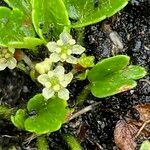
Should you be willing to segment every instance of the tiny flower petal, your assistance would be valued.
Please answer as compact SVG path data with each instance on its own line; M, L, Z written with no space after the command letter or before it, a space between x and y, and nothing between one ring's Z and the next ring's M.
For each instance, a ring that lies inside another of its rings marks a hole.
M60 59L60 57L58 53L52 53L50 56L51 61L56 62L58 62Z
M50 99L53 95L54 97L54 92L52 88L44 88L42 92L43 96L47 99Z
M77 64L77 58L76 58L73 56L69 56L67 60L65 60L69 63L73 64Z
M47 74L43 74L41 75L37 78L38 82L39 82L43 85L46 86L44 85L48 82L50 82L49 76Z
M7 61L7 67L10 69L14 69L16 67L17 63L16 59L13 57L11 59L10 57Z
M73 54L72 53L72 52L69 48L67 51L68 56L69 55Z
M70 39L71 41L72 37L69 33L64 31L64 33L63 31L60 35L60 41L61 39L63 43L68 43Z
M57 43L55 42L48 42L50 43L46 43L48 44L46 45L49 51L51 52L55 52L58 47Z
M48 74L49 79L54 76L54 75L53 71L49 71Z
M71 45L73 45L77 42L73 39L71 39L67 42Z
M4 70L7 66L5 65L7 64L0 64L0 71Z
M69 93L68 89L64 88L58 91L58 97L62 99L67 100L69 99Z
M1 58L0 61L0 71L4 70L7 66L6 62L8 61L4 58Z
M42 74L46 73L45 70L45 69L42 64L43 63L37 63L35 67L36 71L40 74Z
M14 48L8 48L9 51L13 54L14 54L15 50Z
M70 73L64 75L64 80L60 82L63 87L67 87L67 86L71 81L73 79L73 75L70 71Z
M63 46L63 44L64 44L62 40L58 40L57 43L59 46Z
M49 82L45 82L45 86L46 88L50 88L51 87L51 83Z
M7 61L5 58L0 58L0 64L5 64Z
M53 70L53 72L57 77L61 76L65 76L64 75L65 70L63 66L57 66L56 69Z
M82 54L85 50L85 48L79 45L74 45L71 50L72 52L72 54Z

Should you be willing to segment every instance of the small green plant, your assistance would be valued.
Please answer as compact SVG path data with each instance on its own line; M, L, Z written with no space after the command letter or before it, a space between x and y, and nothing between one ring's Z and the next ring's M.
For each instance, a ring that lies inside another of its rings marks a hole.
M137 85L135 81L145 76L146 74L146 73L145 69L139 66L131 65L129 65L129 57L124 55L119 55L109 58L105 59L97 63L88 73L88 78L91 83L91 90L93 95L97 97L101 98L109 96L122 92L129 90L133 88Z
M11 116L11 119L15 126L21 129L32 132L38 134L43 134L53 132L58 130L59 128L60 130L61 125L67 121L67 117L71 112L71 110L67 108L67 102L62 99L58 98L59 97L54 97L50 99L46 100L45 99L42 95L43 94L38 94L29 100L27 107L28 114L25 110L21 109L20 109L17 111L15 116ZM58 109L59 107L59 111Z
M63 123L67 123L71 114L72 114L73 110L68 108L68 101L70 98L70 94L67 86L74 80L85 80L86 78L90 81L87 89L91 91L93 95L99 98L107 97L134 88L137 84L135 80L138 80L146 75L145 69L139 66L129 65L130 58L125 55L119 55L101 60L95 64L94 61L94 56L89 56L85 54L86 50L81 44L73 39L70 33L70 28L75 28L75 31L79 31L76 28L83 27L100 21L111 16L125 6L128 2L128 0L103 0L99 1L85 0L20 0L3 0L8 4L10 8L4 7L0 7L0 47L0 71L4 70L7 66L10 69L14 69L17 65L17 61L23 60L29 66L27 73L31 76L33 80L37 82L39 86L43 86L43 89L41 93L37 94L27 102L27 106L17 110L15 113L6 113L6 111L2 111L0 115L7 114L7 118L11 114L11 122L19 129L31 132L39 135L53 132L59 130ZM33 53L42 49L36 47L42 44L47 48L47 58L40 62L36 63L31 61L23 52L23 48L30 49L34 49ZM75 142L73 146L70 142L70 147L75 147L75 144L79 150L81 148L72 136L66 136L66 141L71 142ZM39 143L45 143L45 138L41 137L38 141L39 148L43 146ZM66 69L66 64L71 68L70 70ZM26 67L23 63L22 66Z
M5 7L0 7L0 26L1 30L0 35L0 46L18 48L22 48L35 49L35 47L42 44L46 44L50 40L57 39L61 32L63 31L64 27L67 27L68 31L72 28L81 27L98 22L105 19L107 17L109 17L124 7L128 2L128 0L102 0L95 4L95 2L90 0L85 0L81 1L75 0L50 0L52 1L46 0L18 0L17 2L14 0L4 0L12 9ZM75 21L70 21L69 19L73 19ZM57 6L57 9L54 7ZM37 36L38 33L39 39Z

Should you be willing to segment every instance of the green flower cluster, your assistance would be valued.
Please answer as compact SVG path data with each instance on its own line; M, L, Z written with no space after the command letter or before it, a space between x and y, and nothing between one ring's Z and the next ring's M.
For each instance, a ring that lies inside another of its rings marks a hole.
M14 69L16 67L17 63L17 62L13 55L14 55L15 49L13 48L0 48L0 71L4 70L7 66L9 69Z
M76 42L68 32L64 31L60 34L58 42L50 42L46 45L50 53L49 58L47 58L43 61L39 63L37 63L35 67L36 71L40 74L37 79L39 83L41 83L44 87L42 93L46 100L47 99L48 99L55 95L62 99L67 100L69 99L69 92L67 88L66 88L73 78L73 72L68 72L70 73L65 74L65 70L62 63L66 62L71 64L74 65L78 64L85 68L92 67L94 64L94 57L92 56L87 56L83 53L86 49L80 45L76 44ZM75 57L77 55L81 55L79 58ZM52 68L56 65L55 69Z

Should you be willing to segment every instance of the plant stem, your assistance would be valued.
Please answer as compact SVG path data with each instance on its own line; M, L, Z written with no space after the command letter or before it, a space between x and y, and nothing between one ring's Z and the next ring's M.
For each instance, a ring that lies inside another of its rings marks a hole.
M77 40L76 40L78 44L83 45L84 33L84 28L77 28L76 31L77 36Z
M63 136L65 141L66 141L69 146L71 150L82 150L82 146L81 148L80 144L74 136L70 135L65 135Z
M87 85L86 85L82 91L80 93L77 98L76 106L77 104L77 106L81 106L83 104L87 97L90 92L90 84L89 84Z
M49 148L46 137L44 136L46 135L42 135L42 136L37 137L37 146L38 150L49 150Z
M145 82L149 85L150 85L150 81L146 79L142 79L139 81Z
M86 113L92 110L93 108L94 110L94 107L100 104L101 104L101 100L100 102L95 102L95 103L88 106L84 108L72 115L69 119L69 121L70 121L80 116L81 115Z

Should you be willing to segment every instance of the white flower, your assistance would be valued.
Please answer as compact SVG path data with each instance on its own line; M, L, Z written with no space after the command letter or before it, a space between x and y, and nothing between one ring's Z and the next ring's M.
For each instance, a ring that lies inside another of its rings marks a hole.
M48 72L51 68L52 62L50 58L45 58L45 60L41 62L36 64L35 67L36 70L39 74L43 74L48 73Z
M77 64L77 58L71 55L74 54L82 54L85 50L85 48L79 45L75 44L76 43L74 39L72 39L72 37L69 33L64 31L60 35L60 39L56 42L49 42L47 45L48 49L52 54L50 55L50 59L54 62L62 61L63 62L65 61L72 64Z
M17 63L16 59L13 57L13 55L15 51L15 49L13 48L0 48L0 71L4 70L7 66L9 69L14 69L16 67Z
M67 100L69 99L69 92L66 88L69 83L70 83L73 77L73 74L71 72L67 74L64 74L65 70L64 71L64 67L61 66L57 66L54 70L50 71L46 74L43 74L38 77L37 80L45 87L42 92L43 96L47 99L51 98L56 93L58 93L58 97L62 99Z

